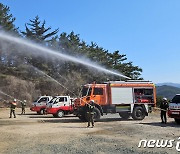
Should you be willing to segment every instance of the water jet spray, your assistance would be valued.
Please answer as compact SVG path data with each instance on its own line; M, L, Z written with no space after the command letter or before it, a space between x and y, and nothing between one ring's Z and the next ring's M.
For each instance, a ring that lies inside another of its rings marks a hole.
M16 98L0 90L0 93L13 99L14 99ZM17 99L15 100L17 100L21 102L21 100Z
M90 62L84 61L79 58L78 58L68 55L61 53L58 52L58 51L50 49L46 47L44 47L35 43L33 43L28 40L27 40L13 36L12 36L5 32L0 32L0 38L1 40L10 41L17 44L26 46L33 49L40 51L44 53L49 54L61 59L71 61L77 63L82 64L84 65L95 69L106 73L115 75L123 78L130 79L130 78L120 73L110 70L107 69L102 67L103 66L98 65L93 62Z
M55 79L50 76L44 72L33 66L30 67L32 67L41 74L46 76L46 77L60 85L60 86L64 88L68 91L75 96L76 95L62 84Z

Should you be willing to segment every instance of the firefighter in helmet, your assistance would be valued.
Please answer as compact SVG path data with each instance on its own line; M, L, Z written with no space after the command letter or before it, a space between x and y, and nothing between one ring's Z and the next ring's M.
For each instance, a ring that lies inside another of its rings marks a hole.
M89 104L88 102L86 105L87 114L88 126L86 127L90 127L90 122L92 125L93 128L94 126L94 108L95 108L94 104L94 100L91 100Z
M21 114L25 114L26 101L26 100L22 101L21 102L21 106L22 110Z
M169 107L167 98L163 98L161 104L160 105L161 113L161 117L162 123L166 123L165 124L167 123L167 119L166 114L168 107Z
M10 103L10 117L8 118L12 118L12 113L14 116L14 118L16 118L15 109L17 105L17 100L15 98L14 101Z

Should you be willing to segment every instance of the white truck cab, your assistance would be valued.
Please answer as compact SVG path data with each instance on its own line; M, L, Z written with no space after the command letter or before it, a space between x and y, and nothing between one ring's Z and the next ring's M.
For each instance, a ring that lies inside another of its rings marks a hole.
M74 109L74 104L73 99L69 96L56 96L52 99L50 99L52 100L48 102L46 109L46 113L49 114L53 114L54 117L58 117L60 118L67 114L72 113Z
M31 108L29 109L32 111L38 112L36 113L38 114L44 114L45 112L46 106L48 102L52 99L52 96L39 96L32 104Z
M176 94L172 100L169 105L168 114L168 115L170 118L174 118L174 119L177 124L180 124L180 94Z

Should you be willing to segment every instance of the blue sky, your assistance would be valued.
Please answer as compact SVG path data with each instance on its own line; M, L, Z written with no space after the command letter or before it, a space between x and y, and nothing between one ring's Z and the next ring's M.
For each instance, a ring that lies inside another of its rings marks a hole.
M180 1L178 0L132 0L76 0L25 0L27 1L19 0L1 0L0 2L10 7L10 11L16 19L15 24L22 30L24 29L24 25L29 22L29 19L33 19L37 14L41 20L46 20L46 26L50 26L54 29L59 28L60 32L69 32L73 31L77 34L80 34L80 38L89 43L92 41L97 43L100 46L112 52L118 50L123 54L127 54L128 61L132 61L134 65L137 65L143 69L142 77L146 80L150 80L156 83L165 82L171 82L180 83L180 15Z

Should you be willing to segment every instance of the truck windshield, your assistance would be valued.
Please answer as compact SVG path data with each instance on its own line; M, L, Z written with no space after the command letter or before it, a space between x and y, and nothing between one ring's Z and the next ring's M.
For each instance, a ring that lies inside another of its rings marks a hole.
M57 97L53 97L55 98L51 99L51 101L49 101L49 103L53 103Z
M82 97L85 96L90 96L91 94L92 88L87 87L83 87L82 92Z
M171 104L172 103L180 103L180 95L176 95L172 100Z
M55 104L61 102L67 102L67 97L60 97L56 99L53 104Z
M38 103L45 102L49 101L48 100L48 97L45 97L41 98L39 101L38 99Z

